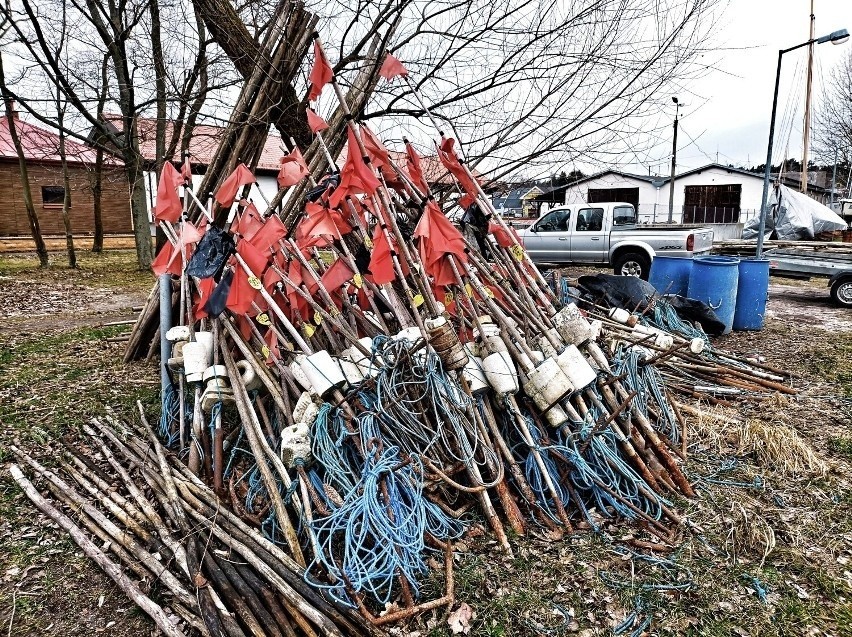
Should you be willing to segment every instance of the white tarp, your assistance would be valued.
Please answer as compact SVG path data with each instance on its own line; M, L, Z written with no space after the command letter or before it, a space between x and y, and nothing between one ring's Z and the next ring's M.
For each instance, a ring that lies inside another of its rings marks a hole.
M779 240L812 240L820 233L847 229L847 223L829 208L804 194L782 185L775 188L770 196L769 205L770 210L766 221L765 238L769 238L774 231ZM759 216L748 222L743 229L742 239L756 239L758 234ZM777 204L780 197L780 205Z

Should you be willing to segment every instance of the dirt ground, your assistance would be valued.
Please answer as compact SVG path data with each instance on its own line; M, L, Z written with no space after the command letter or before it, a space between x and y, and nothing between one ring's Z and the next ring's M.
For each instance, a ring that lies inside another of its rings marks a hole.
M730 432L713 420L692 420L687 470L700 495L694 500L673 503L693 527L681 530L671 547L660 547L650 562L628 558L632 540L652 538L627 522L602 522L599 532L582 531L557 542L535 535L513 539L515 558L500 556L490 536L472 533L456 548L456 600L473 608L469 635L610 635L623 623L625 635L787 635L852 636L852 355L852 312L832 307L824 284L773 281L764 331L734 334L716 340L719 346L742 354L764 356L768 364L794 371L798 395L746 401L727 415L774 428L790 428L804 447L788 439L775 454L731 440ZM157 369L152 363L121 364L122 344L105 341L130 329L102 324L133 316L130 308L143 304L154 278L135 271L131 253L111 253L103 258L85 257L78 272L61 268L61 256L49 271L38 270L31 258L0 256L0 635L151 635L151 625L78 549L30 505L10 480L5 467L15 443L50 462L65 441L72 445L79 426L108 407L129 415L137 397L156 409ZM449 636L445 613L434 613L393 632L400 635ZM821 469L790 468L785 448L798 455L811 448ZM432 593L438 580L426 582L424 595Z

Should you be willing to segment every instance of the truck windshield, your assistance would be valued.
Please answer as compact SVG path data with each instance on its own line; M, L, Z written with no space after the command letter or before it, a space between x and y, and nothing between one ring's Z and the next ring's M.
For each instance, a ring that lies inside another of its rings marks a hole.
M613 209L613 223L615 226L626 225L632 225L636 224L636 213L633 206L618 206Z

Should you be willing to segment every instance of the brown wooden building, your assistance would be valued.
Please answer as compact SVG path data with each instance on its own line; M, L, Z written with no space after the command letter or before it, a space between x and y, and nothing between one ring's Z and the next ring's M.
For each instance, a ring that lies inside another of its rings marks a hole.
M33 201L43 235L64 234L62 207L64 196L63 179L59 154L59 138L57 134L23 121L15 117L16 128L27 159L27 169ZM0 236L30 235L30 230L23 198L18 157L10 136L7 118L4 113L0 118ZM94 149L66 139L66 152L70 186L70 212L72 228L75 235L88 235L94 232L94 200L93 193L95 154ZM105 234L132 233L129 190L121 161L114 158L106 158L102 173L102 221Z

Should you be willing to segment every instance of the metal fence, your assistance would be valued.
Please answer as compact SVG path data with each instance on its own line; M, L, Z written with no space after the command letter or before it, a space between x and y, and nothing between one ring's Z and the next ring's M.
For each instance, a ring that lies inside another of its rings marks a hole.
M673 223L679 224L685 222L699 224L743 224L758 215L758 209L739 209L728 207L709 207L675 206L672 215ZM637 214L639 223L667 223L668 217L668 204L640 204L637 210Z

